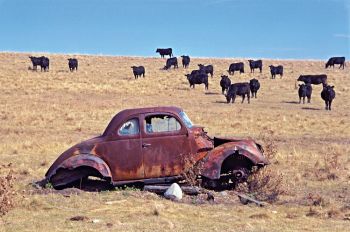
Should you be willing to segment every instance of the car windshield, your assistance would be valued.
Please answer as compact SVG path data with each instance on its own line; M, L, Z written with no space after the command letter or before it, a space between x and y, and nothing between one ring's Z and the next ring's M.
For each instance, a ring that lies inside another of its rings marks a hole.
M178 114L182 117L181 118L185 124L187 128L192 128L193 124L189 118L184 111L182 111Z

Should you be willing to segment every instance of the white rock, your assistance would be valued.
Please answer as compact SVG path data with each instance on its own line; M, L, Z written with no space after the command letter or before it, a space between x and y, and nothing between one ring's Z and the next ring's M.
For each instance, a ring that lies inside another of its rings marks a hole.
M175 200L181 200L182 198L182 191L180 187L177 183L173 183L166 191L164 194L164 197L168 199Z

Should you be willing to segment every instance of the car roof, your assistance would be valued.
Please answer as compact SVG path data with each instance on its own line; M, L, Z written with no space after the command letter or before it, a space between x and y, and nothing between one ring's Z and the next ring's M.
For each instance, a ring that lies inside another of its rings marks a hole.
M182 109L178 107L172 106L158 106L156 107L137 108L130 109L126 109L116 114L115 117L123 116L123 118L128 116L130 115L147 113L158 112L165 112L174 113L176 114L182 111Z
M110 130L114 128L122 122L124 121L124 119L129 117L129 116L142 114L149 113L157 113L155 112L170 113L177 114L184 110L181 109L181 108L173 106L159 106L155 107L137 108L130 109L126 109L121 111L114 116L105 130L103 134L104 135L108 134Z

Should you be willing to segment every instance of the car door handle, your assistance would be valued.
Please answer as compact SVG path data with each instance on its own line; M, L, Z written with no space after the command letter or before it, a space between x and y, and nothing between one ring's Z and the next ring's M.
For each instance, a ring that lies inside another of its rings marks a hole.
M151 146L151 144L147 143L143 143L142 146L144 148Z

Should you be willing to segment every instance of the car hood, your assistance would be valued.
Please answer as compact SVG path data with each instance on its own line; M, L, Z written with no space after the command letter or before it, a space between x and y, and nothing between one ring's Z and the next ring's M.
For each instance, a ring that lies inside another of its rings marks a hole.
M89 154L96 155L94 148L95 148L95 145L103 141L103 140L102 136L98 136L84 141L73 146L65 151L56 159L48 170L45 175L47 177L52 171L56 170L59 165L70 157L81 154Z

